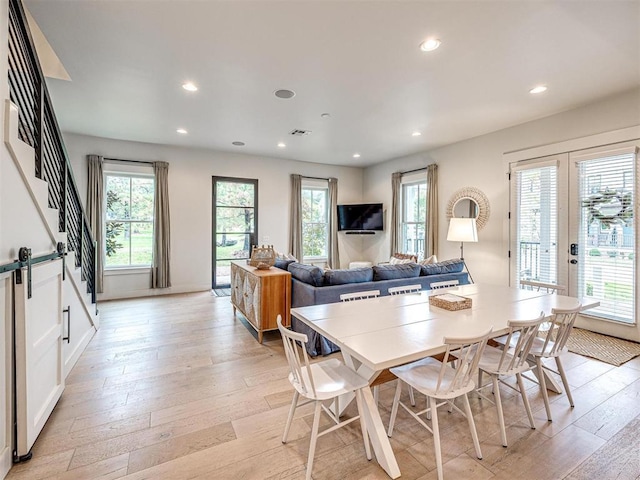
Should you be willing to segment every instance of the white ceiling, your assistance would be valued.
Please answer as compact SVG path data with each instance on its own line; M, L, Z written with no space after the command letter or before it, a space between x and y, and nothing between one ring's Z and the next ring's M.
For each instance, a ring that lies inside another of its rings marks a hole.
M72 82L50 79L48 83L62 131L119 139L229 151L339 165L364 166L429 149L557 113L640 85L640 1L581 1L347 1L25 0L25 3L69 73ZM422 53L417 46L430 35L443 40L436 52ZM288 101L276 98L272 92L282 88L295 90L296 96ZM535 97L527 91L539 83L550 87L546 93ZM189 79L201 88L195 94L184 91L180 85ZM287 133L296 128L313 131L308 137L292 137ZM188 136L175 133L178 127L188 129ZM245 147L231 146L233 141L245 141ZM410 134L415 130L423 132L419 138ZM276 147L281 140L287 148Z

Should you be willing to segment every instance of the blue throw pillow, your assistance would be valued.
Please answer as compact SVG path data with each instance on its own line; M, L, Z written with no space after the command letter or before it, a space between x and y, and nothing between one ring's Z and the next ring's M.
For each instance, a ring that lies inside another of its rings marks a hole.
M288 266L288 270L291 274L293 278L313 286L319 287L324 285L324 277L323 270L316 266L293 262Z
M421 265L421 275L423 276L444 274L453 273L458 273L463 271L464 265L463 261L459 259L453 259L451 260L447 260L433 264Z
M325 285L338 285L356 283L369 282L373 280L373 269L370 267L362 267L364 268L359 268L339 270L330 270L325 273Z
M374 281L387 280L418 277L420 274L420 265L413 263L409 263L405 264L397 264L393 265L389 264L381 265L377 265L373 267L373 277Z

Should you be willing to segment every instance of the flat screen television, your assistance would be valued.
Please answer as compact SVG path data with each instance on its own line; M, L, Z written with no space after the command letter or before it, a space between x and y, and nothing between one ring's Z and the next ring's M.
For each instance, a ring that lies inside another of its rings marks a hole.
M374 203L370 204L359 204L337 205L338 215L338 231L383 231L383 205L380 203Z

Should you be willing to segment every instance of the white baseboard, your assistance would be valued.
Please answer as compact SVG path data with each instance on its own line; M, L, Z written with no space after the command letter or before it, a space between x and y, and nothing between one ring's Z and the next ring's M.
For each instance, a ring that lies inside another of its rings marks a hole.
M205 284L206 285L201 284L199 285L188 285L158 289L152 289L136 290L125 292L102 293L97 295L98 302L102 301L111 300L130 298L150 297L155 296L176 294L185 293L193 293L197 292L208 291L212 289L211 285Z

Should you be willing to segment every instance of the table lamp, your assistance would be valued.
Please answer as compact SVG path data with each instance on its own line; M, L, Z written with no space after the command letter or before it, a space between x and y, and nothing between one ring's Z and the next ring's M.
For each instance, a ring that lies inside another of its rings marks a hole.
M468 273L472 284L473 283L473 279L464 259L464 255L463 246L464 242L477 242L478 240L476 222L476 218L451 218L450 220L447 238L448 241L456 241L460 242L460 258L463 262L464 266Z

